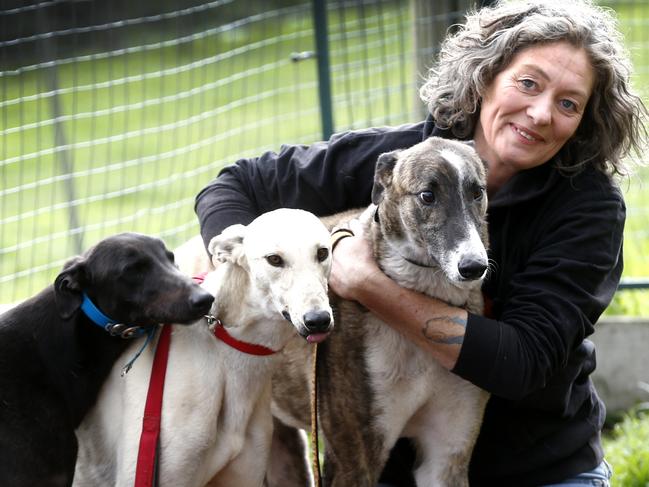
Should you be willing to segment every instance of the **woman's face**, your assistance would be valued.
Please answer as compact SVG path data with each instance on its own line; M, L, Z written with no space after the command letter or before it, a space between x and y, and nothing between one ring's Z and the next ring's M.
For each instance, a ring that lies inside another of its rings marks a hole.
M576 131L581 120L594 85L594 72L585 50L577 48L566 42L557 42L527 48L515 55L509 65L496 76L482 99L480 115L474 136L477 151L488 164L494 179L504 182L519 171L540 165L552 158Z

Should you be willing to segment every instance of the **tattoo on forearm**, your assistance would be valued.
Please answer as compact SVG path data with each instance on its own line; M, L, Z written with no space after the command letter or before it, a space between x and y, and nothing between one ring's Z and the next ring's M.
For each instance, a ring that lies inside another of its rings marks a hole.
M466 320L458 317L450 316L441 316L437 317L431 318L425 322L422 332L425 338L435 343L450 345L462 345L464 336L464 331L466 328ZM440 323L449 323L449 322L459 326L463 329L461 333L453 334L439 330Z

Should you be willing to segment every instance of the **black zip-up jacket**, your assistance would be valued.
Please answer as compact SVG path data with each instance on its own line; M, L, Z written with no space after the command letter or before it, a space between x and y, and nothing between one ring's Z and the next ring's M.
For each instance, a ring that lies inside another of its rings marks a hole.
M569 178L560 174L551 162L519 173L490 198L488 216L489 222L491 270L482 289L492 305L488 316L469 315L464 342L453 372L492 393L471 462L471 485L525 487L558 481L596 467L604 457L599 438L606 411L589 378L595 367L595 346L585 338L593 332L595 323L612 298L622 273L622 239L626 208L620 191L608 176L589 167ZM259 214L280 207L297 207L323 215L369 204L375 164L378 154L413 145L432 135L449 136L429 119L424 122L393 128L377 128L334 135L329 141L306 146L283 146L279 153L269 152L256 159L244 159L226 168L197 196L196 208L205 242L232 223L248 223ZM398 479L400 485L413 485L408 473L399 472L401 456L394 452L384 478Z

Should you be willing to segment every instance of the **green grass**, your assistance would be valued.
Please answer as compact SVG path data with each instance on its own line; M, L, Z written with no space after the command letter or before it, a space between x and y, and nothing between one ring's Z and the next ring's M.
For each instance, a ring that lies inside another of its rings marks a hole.
M607 461L611 464L614 472L611 482L611 487L646 487L649 483L649 412L634 410L625 415L621 421L614 425L612 432L603 438L603 445Z
M621 182L621 186L624 190L627 207L627 219L625 229L624 256L625 267L623 278L649 278L649 206L649 157L645 155L642 161L645 167L636 167L636 173L630 178ZM620 21L620 28L625 38L627 48L631 55L634 68L633 85L649 106L649 37L644 26L649 19L649 3L631 0L614 0L599 2L615 9ZM606 314L609 315L649 316L649 290L618 291Z
M193 208L194 195L224 166L242 157L278 149L282 143L308 143L321 139L315 59L292 63L290 54L314 49L309 6L280 12L274 17L177 46L149 49L103 59L93 57L57 67L61 119L56 123L41 124L53 118L52 97L35 96L50 90L45 70L39 69L0 76L0 102L21 98L21 102L0 107L0 302L14 301L33 294L53 279L66 258L77 253L77 237L84 249L106 235L126 230L161 235L172 248L199 231ZM356 8L330 12L329 22L335 130L418 121L410 26L412 22L407 2L365 6L362 18ZM649 276L648 248L649 192L637 182L642 178L649 186L649 172L645 169L628 185L627 198L629 209L625 246L625 276ZM619 292L609 314L649 315L648 292ZM649 8L617 3L623 21L649 17ZM632 48L636 65L649 72L647 39L641 49ZM158 41L155 32L147 32L135 39L124 39L125 46ZM70 150L55 153L55 128L60 129ZM649 86L647 71L636 76L636 86ZM65 160L71 167L72 179L62 179ZM642 26L630 30L634 47ZM72 186L74 206L67 204ZM74 215L80 228L75 229L70 217ZM92 54L91 50L76 52L80 56Z

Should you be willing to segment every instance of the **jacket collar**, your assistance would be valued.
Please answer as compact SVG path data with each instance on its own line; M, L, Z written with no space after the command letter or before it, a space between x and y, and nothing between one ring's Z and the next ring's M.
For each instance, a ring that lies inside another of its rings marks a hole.
M490 208L499 208L511 206L528 201L542 196L550 192L551 188L556 186L559 182L559 179L563 177L554 166L554 160L550 160L542 165L517 173L490 198L489 205Z

